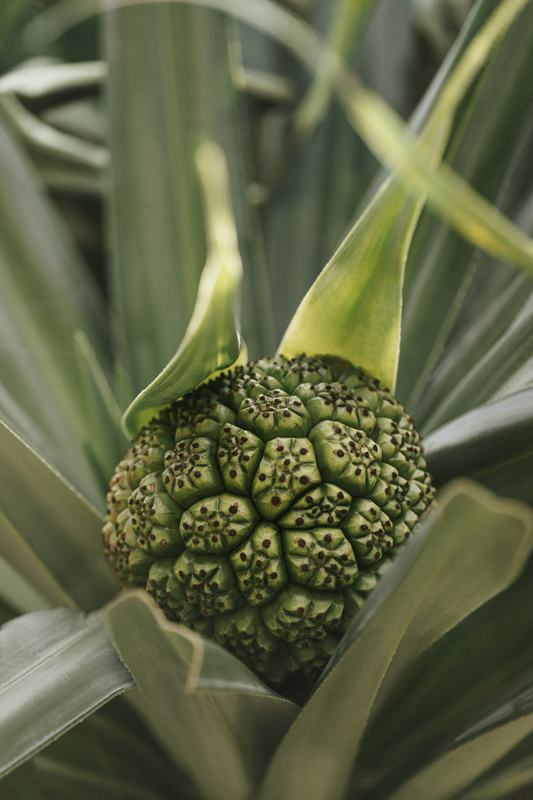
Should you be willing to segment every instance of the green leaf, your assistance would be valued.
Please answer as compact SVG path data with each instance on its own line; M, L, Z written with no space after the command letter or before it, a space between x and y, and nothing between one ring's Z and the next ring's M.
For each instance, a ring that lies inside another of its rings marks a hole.
M525 737L533 731L533 711L519 718L498 727L454 749L442 756L403 785L389 796L390 800L448 800L457 796L458 792L467 787L481 774L496 761L508 752Z
M73 339L76 330L82 327L104 365L106 326L101 300L92 279L80 259L50 204L38 186L31 170L0 116L0 166L3 177L0 186L0 337L2 341L0 364L2 383L0 390L0 416L11 420L13 407L18 410L12 423L31 444L46 455L53 463L93 503L102 504L102 492L83 448L84 418L80 410L81 393L77 373ZM27 234L30 219L31 237Z
M506 266L496 265L432 214L424 212L414 237L406 269L405 297L398 394L420 422L424 422L495 344L508 327L531 292L531 280ZM446 156L454 168L488 199L517 221L526 230L531 230L531 215L528 211L528 193L524 193L524 176L531 171L530 131L533 112L527 100L527 81L533 65L532 9L529 5L515 23L486 66L459 112ZM460 414L472 407L473 400L464 393ZM479 14L495 5L494 0L478 5Z
M422 196L408 197L397 180L387 179L361 216L300 305L280 345L280 351L291 357L303 351L333 353L363 366L395 391L401 328L402 296L404 268L412 237L424 200ZM511 19L508 13L506 22L494 14L454 65L453 60L447 66L449 73L432 108L421 135L424 146L438 159L446 146L453 116L458 105L487 55L492 44L502 36Z
M410 667L370 721L352 776L351 792L357 796L363 789L383 798L425 768L438 757L477 731L508 721L523 711L528 713L531 709L523 705L531 699L533 644L533 621L529 612L533 598L533 564L530 559L522 576L510 587L472 613L417 659Z
M533 275L533 241L493 206L487 202L443 162L438 168L421 143L415 140L405 125L385 102L362 85L359 81L320 40L313 31L293 15L268 0L249 0L244 6L237 0L176 0L191 4L224 10L281 42L314 71L319 70L331 84L346 108L351 123L370 149L385 166L396 170L406 192L416 192L427 196L428 203L433 207L465 237L494 256L511 261ZM502 29L520 13L527 0L502 0L496 14L502 23ZM494 43L488 30L476 47L482 63ZM120 8L136 4L139 0L114 0L114 8Z
M107 617L117 649L133 675L141 691L137 698L138 705L165 749L193 778L203 794L213 800L237 800L246 798L259 778L280 738L298 711L296 706L280 697L266 687L240 662L219 646L205 641L185 627L169 622L145 593L138 591L124 594L107 609Z
M389 180L363 214L305 297L295 314L280 344L279 351L290 357L302 352L335 354L360 365L376 376L394 391L399 350L403 269L412 234L421 209L421 202L408 198L396 181Z
M533 544L532 514L527 508L511 501L500 501L472 484L457 482L441 495L436 510L429 514L404 555L384 577L346 633L312 697L282 742L270 765L261 795L262 800L273 798L332 798L342 797L369 715L378 699L380 703L416 657L476 608L510 584L520 572Z
M461 796L461 800L497 800L533 782L533 759L531 755L531 748L533 741L533 736L528 736L518 746L514 748L487 773L478 780L471 789L467 791Z
M0 596L10 607L19 613L27 613L32 611L48 609L52 604L48 601L24 578L0 555ZM0 616L0 626L2 621Z
M270 336L269 290L261 261L256 255L251 211L246 200L247 176L242 162L246 144L239 130L244 122L231 81L224 18L212 10L159 4L111 11L105 15L106 46L109 62L110 144L112 159L112 203L111 210L115 306L121 325L119 354L138 393L168 364L185 333L193 311L207 250L201 192L194 161L196 148L205 138L219 143L224 150L229 166L231 192L239 243L247 274L244 289L244 329L251 345L260 353Z
M197 159L205 193L210 245L206 263L201 278L194 312L180 347L170 362L156 379L142 391L125 412L123 424L126 432L133 437L159 410L185 394L207 379L216 371L230 366L236 362L243 349L239 332L240 324L240 291L242 275L242 264L239 254L236 231L231 209L228 178L224 155L217 145L206 143L199 148Z
M102 516L56 472L6 426L0 422L0 450L2 454L0 465L0 555L50 603L71 606L77 605L88 610L96 609L116 593L118 586L106 561L101 542Z
M528 389L514 395L476 409L453 420L435 431L425 439L425 455L438 484L442 484L453 476L464 475L479 481L499 494L531 502L533 498L533 488L531 480L531 470L533 463L533 389Z
M7 623L0 631L0 645L3 655L0 672L0 774L7 772L35 753L63 732L74 725L111 698L135 683L118 657L100 614L87 616L65 609L56 610L35 612Z
M16 793L28 792L29 797L44 800L72 799L82 797L109 796L115 800L155 798L169 800L176 797L176 788L179 787L180 797L191 795L189 778L174 767L164 755L141 719L129 705L128 700L138 689L134 688L123 695L116 697L50 744L40 753L11 772L2 780L1 789L5 796L20 797Z

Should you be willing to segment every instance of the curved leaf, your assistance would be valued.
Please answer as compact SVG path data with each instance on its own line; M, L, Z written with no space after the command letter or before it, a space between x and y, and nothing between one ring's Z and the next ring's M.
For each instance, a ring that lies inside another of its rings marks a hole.
M204 794L212 800L237 800L247 798L266 765L280 738L298 711L296 706L280 697L266 687L240 662L217 645L205 641L188 629L168 621L145 592L139 591L125 594L107 609L107 616L116 646L141 690L137 703L164 748L191 776Z
M496 800L533 783L533 758L531 754L533 739L531 735L514 748L487 773L480 778L474 785L461 796L461 800Z
M80 613L65 609L35 612L11 621L0 630L0 647L3 654L0 669L0 775L7 772L35 753L117 694L134 685L134 681L118 656L100 615L94 614L87 617Z
M420 422L424 422L497 342L531 293L533 285L530 278L505 265L497 264L463 240L441 220L425 211L416 231L407 265L398 395ZM515 23L484 69L458 114L446 157L454 168L489 200L514 219L525 231L531 231L532 217L526 175L531 173L531 128L533 112L528 101L527 82L533 65L532 8L530 4ZM464 392L461 414L473 407L473 400ZM478 4L479 14L495 5L495 0ZM496 370L502 366L495 360Z
M110 66L109 95L112 201L111 205L112 265L114 281L114 307L121 326L118 343L119 355L129 373L135 392L141 391L166 366L184 336L194 308L206 251L202 197L194 160L198 143L206 139L219 143L226 155L230 177L230 190L241 254L245 264L243 326L248 343L260 352L271 340L269 289L259 249L255 247L253 214L245 195L249 179L245 170L246 140L241 129L246 117L240 112L238 95L232 84L224 18L214 10L164 4L114 10L110 3L104 18L106 49Z
M467 184L460 176L444 163L437 167L422 145L413 138L404 124L384 101L363 86L358 80L321 41L312 30L293 15L268 0L250 0L244 5L238 0L173 0L223 10L281 42L313 71L319 70L331 84L345 106L352 125L379 160L391 169L396 169L406 192L416 191L427 196L427 201L467 239L496 257L512 262L533 275L533 241ZM502 14L517 16L528 0L502 0ZM121 8L147 2L146 0L113 0L112 8ZM147 0L156 4L161 0Z
M102 494L98 480L84 451L85 420L80 410L81 393L77 373L73 340L76 329L82 328L105 365L106 361L104 344L107 331L101 300L91 277L82 263L53 209L38 186L27 162L7 128L0 113L0 164L3 178L0 184L0 336L2 343L0 366L3 385L0 389L0 415L9 419L14 405L22 411L12 423L33 446L42 451L42 440L48 441L47 456L92 503L102 503Z
M405 190L389 179L359 219L300 305L280 345L280 351L291 356L304 351L333 353L363 366L394 390L398 368L404 267L412 237L423 203L423 198L409 198ZM447 143L452 120L457 106L497 40L502 37L517 10L511 4L502 5L482 29L478 32L449 75L434 103L422 133L422 142L435 158L439 159Z
M533 545L533 516L527 508L511 501L501 502L474 485L457 481L440 496L437 508L426 517L421 529L405 553L384 577L346 633L312 697L280 745L272 761L262 790L261 799L282 798L318 800L326 796L332 800L342 797L370 713L377 699L381 702L397 680L418 655L480 605L510 584L518 576Z
M0 555L50 603L72 606L78 605L88 610L96 609L116 593L118 585L106 561L101 543L102 517L57 473L6 426L0 422L0 510Z
M442 484L453 476L465 475L481 482L498 493L528 501L533 500L533 485L531 479L531 471L533 464L533 388L473 410L453 420L435 431L425 439L425 455L438 483Z
M410 667L370 721L352 776L351 791L356 797L363 790L384 798L444 754L477 731L512 719L521 708L526 713L530 710L523 704L531 694L533 683L533 620L529 610L533 601L533 564L530 559L522 576L509 588L476 610L420 656Z
M424 201L409 198L402 187L394 180L388 180L357 222L309 291L297 310L280 344L279 351L289 357L302 353L328 353L339 356L365 368L394 391L399 353L403 271L411 238Z
M124 430L132 437L160 409L193 389L217 371L236 363L242 349L240 334L240 291L242 276L242 265L239 254L236 231L231 209L227 170L223 153L217 145L206 143L199 148L197 159L205 193L210 245L207 261L201 277L195 309L184 338L176 354L164 370L146 389L142 391L125 412L123 422Z
M514 747L518 743L533 731L533 711L519 718L498 727L448 752L410 780L389 796L390 800L448 800L457 796L458 792L467 787L479 776Z

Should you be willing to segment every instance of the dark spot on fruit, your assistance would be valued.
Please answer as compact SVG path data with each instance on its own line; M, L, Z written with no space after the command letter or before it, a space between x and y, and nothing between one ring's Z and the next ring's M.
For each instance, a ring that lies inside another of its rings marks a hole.
M229 474L232 479L236 477L237 475L237 474L236 470L230 470L230 472Z
M276 448L278 452L282 452L284 450L284 446L280 444Z
M213 582L211 585L211 587L213 591L217 591L219 587L218 583L217 582Z
M271 501L271 502L274 506L278 506L281 504L281 500L278 496L274 496Z
M229 512L232 514L236 514L238 511L238 504L235 504L229 507Z
M194 477L196 478L200 478L201 477L201 473L199 471L195 471L194 473Z
M270 574L271 579L275 580L276 578L277 580L278 574L275 572L274 572Z
M302 476L300 479L300 484L305 485L306 485L309 483L310 479L306 476Z
M265 548L269 548L271 544L271 540L267 539L265 539L264 541L263 539L262 546Z
M311 503L313 502L313 498L310 496L306 496L306 498L305 498L307 503Z
M305 448L301 448L300 450L300 454L302 455L306 455L308 452L309 451Z
M264 473L260 473L258 476L258 480L263 481L266 479L266 475Z
M301 566L301 571L306 572L310 571L309 570L309 568L307 564L305 564Z
M184 572L180 570L178 573L180 578L185 578L185 576Z
M183 480L179 479L177 483L178 487L178 488L182 488L184 484Z
M299 607L298 609L298 613L301 614L305 613L304 612L304 608L303 607Z
M290 412L289 410L285 410L283 413L284 416L286 417L290 417Z
M203 578L204 576L205 578L205 569L204 571L203 569L199 571L199 576Z

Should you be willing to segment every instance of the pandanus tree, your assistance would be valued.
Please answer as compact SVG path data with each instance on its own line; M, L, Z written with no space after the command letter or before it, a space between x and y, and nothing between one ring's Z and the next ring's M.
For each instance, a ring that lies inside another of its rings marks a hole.
M454 8L462 25L454 42L439 20L453 5L337 0L328 4L255 0L167 2L60 0L43 11L21 0L0 7L3 76L0 80L0 326L0 616L0 788L6 797L249 800L516 798L533 781L532 638L533 457L532 390L532 128L533 6L525 0L482 0ZM431 45L447 54L427 87Z

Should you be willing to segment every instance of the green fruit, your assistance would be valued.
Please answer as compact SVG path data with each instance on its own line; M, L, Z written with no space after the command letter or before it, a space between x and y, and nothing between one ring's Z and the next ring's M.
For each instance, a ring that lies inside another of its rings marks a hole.
M433 499L434 491L412 419L379 381L346 361L328 356L257 360L224 374L174 403L139 433L111 480L104 537L107 556L124 585L146 587L170 620L178 621L227 647L267 682L279 688L295 672L314 680L331 656L344 631L416 525L419 517Z

